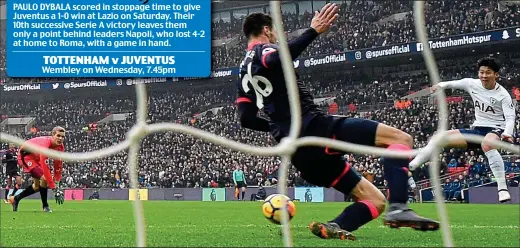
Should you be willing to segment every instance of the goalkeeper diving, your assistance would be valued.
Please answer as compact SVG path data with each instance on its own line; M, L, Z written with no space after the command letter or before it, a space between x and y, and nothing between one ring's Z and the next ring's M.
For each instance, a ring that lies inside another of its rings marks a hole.
M48 158L44 155L28 151L23 147L27 144L29 144L64 152L64 147L65 129L61 127L54 127L50 136L35 137L25 142L20 148L18 152L18 165L23 169L25 173L29 173L33 178L33 184L24 189L20 194L10 197L10 202L13 207L13 211L18 211L18 207L21 200L24 198L39 192L41 197L43 212L52 212L47 200L48 194L48 188L53 189L57 204L64 204L63 192L60 186L60 182L62 175L62 161L58 159L54 159L53 167L54 169L54 175L52 175L48 163Z

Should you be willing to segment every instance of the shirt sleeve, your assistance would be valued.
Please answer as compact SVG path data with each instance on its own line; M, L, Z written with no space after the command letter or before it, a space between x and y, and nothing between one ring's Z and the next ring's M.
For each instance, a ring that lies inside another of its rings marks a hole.
M319 35L316 30L312 28L308 28L302 35L292 41L288 42L288 45L292 59L293 60L297 58ZM262 53L261 57L262 65L267 68L270 68L280 66L281 64L280 54L279 53L277 47L269 46L262 49Z
M54 180L57 181L61 181L62 177L62 175L63 161L59 159L54 159ZM64 147L62 146L55 150L59 151L63 152L64 151Z
M267 119L258 116L258 108L251 98L247 94L240 90L239 89L238 96L236 101L239 118L240 123L242 127L258 131L266 132L270 131L269 122Z
M468 89L471 82L471 79L469 78L463 78L465 79L449 81L440 82L438 85L443 89L455 89L466 90Z

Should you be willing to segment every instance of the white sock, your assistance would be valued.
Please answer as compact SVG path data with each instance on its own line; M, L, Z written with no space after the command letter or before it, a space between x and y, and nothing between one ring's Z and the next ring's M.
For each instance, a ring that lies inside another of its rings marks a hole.
M498 186L498 190L508 189L507 188L505 177L505 168L503 160L501 156L497 150L493 149L485 153L485 154L488 159L489 165L496 180Z
M413 171L417 168L422 164L430 160L431 154L435 147L435 145L434 144L430 142L424 148L420 149L418 154L409 164L409 170Z
M416 184L413 178L414 177L409 177L408 182L408 184L410 188L414 189L416 188Z

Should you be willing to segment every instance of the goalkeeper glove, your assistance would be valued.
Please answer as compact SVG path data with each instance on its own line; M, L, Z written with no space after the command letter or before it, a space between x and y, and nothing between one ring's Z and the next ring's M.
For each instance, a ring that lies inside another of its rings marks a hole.
M58 181L56 184L56 188L54 190L55 197L56 203L60 205L64 203L64 195L63 191L60 186L60 184Z

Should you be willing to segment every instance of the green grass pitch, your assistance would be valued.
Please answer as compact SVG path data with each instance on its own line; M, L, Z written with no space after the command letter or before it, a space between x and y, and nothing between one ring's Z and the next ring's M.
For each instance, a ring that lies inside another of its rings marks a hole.
M19 212L13 212L9 204L1 204L1 212L0 246L82 246L86 247L103 246L135 246L135 232L131 201L85 201L67 202L59 207L51 202L54 213L42 213L40 202L35 200L25 200L20 203ZM261 202L194 202L172 201L144 201L146 225L147 246L181 246L248 247L283 246L279 227L269 223L261 213ZM347 203L296 203L297 212L295 218L291 221L294 246L325 247L395 246L403 247L442 246L441 232L422 232L409 229L391 229L383 226L381 217L356 231L357 241L322 240L312 235L306 227L310 222L316 220L326 221L331 219L341 212ZM456 247L520 247L520 206L515 204L489 205L450 204L448 208L450 224ZM412 208L422 215L437 219L435 204L412 204Z

